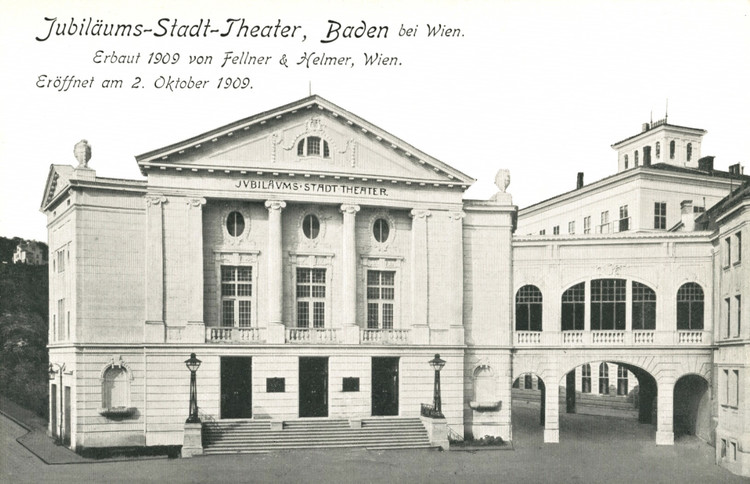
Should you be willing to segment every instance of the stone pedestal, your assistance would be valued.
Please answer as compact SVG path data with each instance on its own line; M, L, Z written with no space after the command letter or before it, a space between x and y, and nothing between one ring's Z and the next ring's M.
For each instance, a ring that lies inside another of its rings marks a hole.
M353 325L345 325L342 329L343 344L351 344L356 345L360 344L360 330L359 326Z
M266 337L266 344L285 344L285 325L278 323L273 323L269 322L267 326Z
M203 322L197 321L190 321L186 326L184 331L183 338L183 342L196 343L205 343L205 326Z
M145 321L144 330L144 343L165 343L165 326L163 321Z
M670 431L661 431L657 430L656 435L656 445L674 445L674 433Z
M416 345L426 345L430 344L430 328L426 325L413 325L410 334L411 339L409 343Z
M447 422L445 418L434 418L421 416L420 418L427 431L429 440L431 445L439 447L443 450L449 450L449 446Z
M185 423L181 453L181 458L189 458L196 455L203 455L202 438L202 423Z

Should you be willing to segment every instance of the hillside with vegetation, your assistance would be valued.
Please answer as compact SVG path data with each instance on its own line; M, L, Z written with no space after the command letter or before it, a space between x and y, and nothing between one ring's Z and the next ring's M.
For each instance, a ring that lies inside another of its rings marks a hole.
M45 264L41 266L12 264L12 254L20 239L0 238L0 246L2 261L6 261L7 249L12 244L10 251L10 263L0 263L0 392L6 397L46 417L48 401L48 356L46 346L48 338L48 268Z

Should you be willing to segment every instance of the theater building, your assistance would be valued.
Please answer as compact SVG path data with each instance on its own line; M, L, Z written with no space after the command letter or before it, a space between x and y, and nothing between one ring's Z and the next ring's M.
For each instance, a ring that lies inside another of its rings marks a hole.
M583 393L630 395L637 389L635 413L640 422L655 424L655 444L672 445L675 432L694 433L717 446L717 461L736 472L748 474L750 440L748 385L747 273L741 262L742 247L749 240L747 179L738 164L728 172L713 169L713 158L700 156L703 131L657 122L612 147L618 151L617 174L585 186L581 175L575 190L518 211L507 192L509 173L501 169L495 181L499 192L486 201L468 200L463 195L474 179L317 95L301 100L136 157L143 180L101 178L89 164L91 149L84 141L75 146L78 166L51 165L41 209L48 217L50 260L50 431L75 449L94 447L183 445L191 379L184 362L194 352L202 362L197 375L197 396L206 452L219 451L218 441L240 428L246 441L256 432L299 433L309 446L315 431L329 425L364 443L366 430L381 426L398 447L435 443L394 436L405 427L433 431L420 416L433 399L435 373L428 362L437 354L446 362L440 374L442 407L448 434L454 438L490 435L512 439L512 386L538 391L545 442L560 442L560 413L575 412ZM226 451L250 451L238 444ZM362 445L383 449L384 442Z

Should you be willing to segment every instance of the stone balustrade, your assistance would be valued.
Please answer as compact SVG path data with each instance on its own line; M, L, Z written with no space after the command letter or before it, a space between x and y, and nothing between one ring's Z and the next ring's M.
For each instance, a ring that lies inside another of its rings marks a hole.
M555 332L547 331L514 331L514 345L518 347L560 347L593 346L603 347L610 346L675 346L708 345L712 344L712 336L710 331L694 330L657 331L653 330L593 330L587 331L576 330Z

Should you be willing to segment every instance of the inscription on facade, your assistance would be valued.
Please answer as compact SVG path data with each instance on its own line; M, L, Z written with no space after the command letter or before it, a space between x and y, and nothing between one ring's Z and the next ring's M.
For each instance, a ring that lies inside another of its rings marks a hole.
M277 181L271 180L252 180L242 179L235 182L234 187L238 189L244 189L254 191L273 191L288 192L321 193L352 195L358 195L380 197L388 197L388 189L381 187L371 187L358 185L336 184L308 182Z

